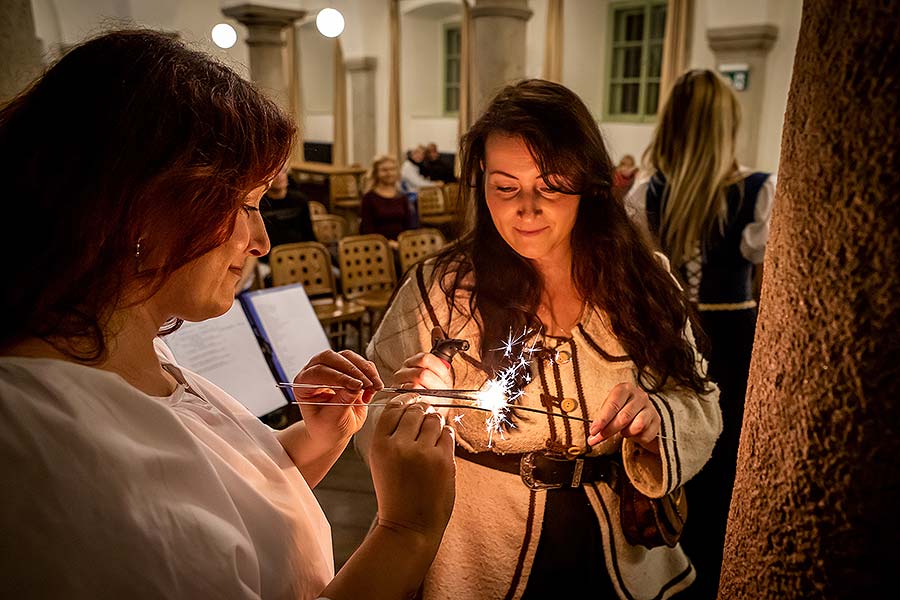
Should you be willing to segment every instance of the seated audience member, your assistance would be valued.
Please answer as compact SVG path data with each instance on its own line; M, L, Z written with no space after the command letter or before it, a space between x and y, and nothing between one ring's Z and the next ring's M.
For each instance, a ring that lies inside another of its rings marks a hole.
M399 191L397 161L390 156L379 156L373 162L368 179L372 184L371 189L364 194L361 204L360 234L377 233L395 241L399 233L414 226L412 208L406 194Z
M422 174L421 169L425 159L425 147L420 145L408 152L407 157L401 168L401 176L402 186L405 191L412 192L417 192L420 187L431 186L440 186L441 182L430 179Z
M0 555L4 597L87 599L353 599L390 600L413 597L437 551L454 502L453 434L439 416L407 393L370 416L380 423L370 457L379 518L361 545L336 575L330 524L312 492L365 421L373 394L383 387L374 365L353 352L326 350L314 356L293 380L310 386L294 390L304 419L278 432L269 428L224 390L178 364L162 338L186 321L201 321L223 315L234 304L234 288L246 258L263 256L270 248L259 206L267 186L287 158L296 127L272 101L226 66L162 33L135 30L110 32L75 47L0 110L0 173L12 247L25 248L39 240L47 251L28 253L9 265L11 285L0 290L0 477L3 484L0 524L5 549ZM59 168L45 169L59 155L67 157ZM33 135L46 127L54 137Z
M263 197L260 208L262 216L266 224L268 236L272 247L289 243L315 240L311 219L308 200L297 188L290 185L288 173L288 167L286 163L279 171ZM268 256L260 257L261 262L268 263Z
M621 159L614 171L613 176L613 194L616 199L621 200L626 195L633 185L638 171L634 157L629 154L625 154Z
M433 142L427 145L426 148L424 161L420 170L422 175L432 180L444 182L452 182L456 180L454 173L454 166L452 161L445 158L439 152L436 144Z

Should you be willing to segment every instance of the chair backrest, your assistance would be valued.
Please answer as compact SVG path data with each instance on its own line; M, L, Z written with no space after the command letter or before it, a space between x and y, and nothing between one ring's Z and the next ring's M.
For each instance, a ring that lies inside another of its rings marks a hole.
M446 239L440 230L433 228L422 228L401 232L398 236L399 252L401 271L405 273L409 267L422 258L434 254L445 245Z
M440 188L435 186L425 186L418 189L418 211L420 216L443 214L446 212L444 198L443 194Z
M378 234L366 234L368 235L347 236L339 241L339 264L344 297L351 299L372 291L392 290L396 286L397 278L394 265L393 253L386 238Z
M273 285L277 286L295 283L302 283L308 296L312 297L325 294L335 295L335 285L331 265L331 257L326 247L318 242L300 242L278 245L271 250L269 262L272 272Z
M329 177L329 189L331 206L360 204L360 192L357 177L352 174L336 174Z
M309 210L311 217L321 215L327 214L327 210L324 204L316 201L309 201Z
M338 215L327 214L323 215L315 215L311 217L314 233L317 241L326 244L332 242L336 242L346 235L348 227L346 219Z
M448 182L442 187L445 203L446 212L452 212L456 210L460 203L459 194L460 191L458 182Z

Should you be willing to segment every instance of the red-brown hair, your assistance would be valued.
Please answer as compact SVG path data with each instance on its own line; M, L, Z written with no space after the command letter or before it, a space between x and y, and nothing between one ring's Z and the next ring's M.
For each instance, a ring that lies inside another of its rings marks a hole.
M229 68L163 34L139 29L103 34L71 50L32 85L0 110L0 179L14 253L6 268L0 315L0 348L31 335L43 338L80 361L94 362L106 356L105 330L111 310L121 307L126 291L139 289L141 299L153 295L173 271L227 241L244 197L272 177L288 157L295 129L293 123L269 100Z

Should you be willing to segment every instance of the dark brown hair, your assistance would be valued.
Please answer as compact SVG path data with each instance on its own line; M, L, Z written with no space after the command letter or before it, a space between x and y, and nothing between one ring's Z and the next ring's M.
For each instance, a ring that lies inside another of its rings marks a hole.
M638 382L651 393L673 384L704 393L709 381L698 372L693 348L684 337L684 328L692 317L689 304L626 213L623 203L612 196L612 165L599 130L590 113L578 96L561 85L541 80L527 80L503 88L461 141L461 198L469 198L469 227L458 243L439 254L435 273L448 302L453 303L458 289L471 290L468 312L478 315L481 336L481 360L491 376L507 366L501 343L513 331L542 326L537 316L542 286L541 276L529 260L516 253L501 237L493 222L485 200L485 143L492 133L522 137L542 175L559 175L545 182L556 190L582 196L571 238L573 262L572 275L576 287L589 306L597 308L608 317L612 330L638 370Z
M0 348L31 335L43 338L76 359L88 362L103 360L106 350L105 331L111 311L122 306L125 293L139 291L139 299L152 296L172 272L228 240L244 197L272 177L288 156L294 133L293 123L269 100L229 68L163 34L142 30L108 32L71 50L21 94L0 110L0 178L15 260L7 261L0 313Z

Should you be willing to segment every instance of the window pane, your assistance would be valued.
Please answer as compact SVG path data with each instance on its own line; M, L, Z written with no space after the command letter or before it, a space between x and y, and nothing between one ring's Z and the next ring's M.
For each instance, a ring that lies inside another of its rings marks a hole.
M644 21L644 16L642 12L628 13L625 18L625 41L640 41L643 39Z
M455 87L448 87L445 91L445 112L458 112L459 108L459 89Z
M659 94L659 83L648 83L647 88L645 105L646 103L645 114L652 115L657 113Z
M662 44L651 44L649 48L649 56L647 76L652 78L655 77L659 77L661 72L662 48Z
M460 61L457 59L449 59L447 65L447 71L446 75L447 79L447 84L458 84L460 79Z
M623 77L640 77L641 73L641 62L642 48L638 47L632 48L625 48Z
M622 89L622 84L610 84L610 90L609 105L608 112L611 114L617 114L621 113Z
M651 7L650 18L650 39L660 40L664 39L666 14L666 6L663 5Z
M624 114L639 114L639 90L640 84L636 83L622 84L622 102L620 112Z
M642 41L643 37L644 13L644 8L636 9L623 9L615 11L614 24L614 41Z
M455 28L448 28L446 31L446 53L449 55L459 55L460 51L460 30Z

